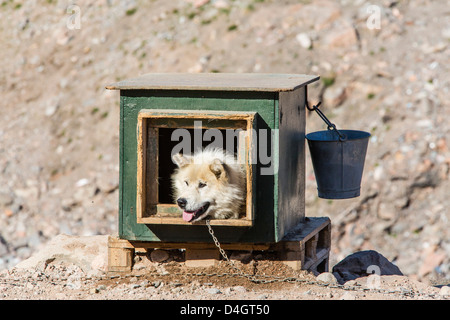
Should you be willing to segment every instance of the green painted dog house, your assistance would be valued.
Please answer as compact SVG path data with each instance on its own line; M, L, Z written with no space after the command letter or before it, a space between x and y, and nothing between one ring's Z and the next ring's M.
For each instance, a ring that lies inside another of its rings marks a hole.
M271 243L279 241L305 218L305 107L307 96L307 85L318 80L318 76L291 74L241 74L204 73L200 74L148 74L109 85L107 89L120 90L120 166L119 199L119 237L126 240L176 242L213 242L204 221L189 223L183 220L172 196L170 177L176 167L171 160L171 153L175 148L202 147L215 143L234 153L245 166L246 174L246 186L245 212L239 219L211 220L215 234L222 243ZM184 133L191 139L180 140Z

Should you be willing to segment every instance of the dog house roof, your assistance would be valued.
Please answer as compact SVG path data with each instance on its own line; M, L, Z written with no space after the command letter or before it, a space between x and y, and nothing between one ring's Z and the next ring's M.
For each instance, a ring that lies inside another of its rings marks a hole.
M252 73L151 73L138 77L125 80L106 86L106 89L117 90L131 90L140 89L163 90L201 90L224 91L258 91L271 92L292 91L298 88L318 80L321 77L314 75L292 74L274 74Z

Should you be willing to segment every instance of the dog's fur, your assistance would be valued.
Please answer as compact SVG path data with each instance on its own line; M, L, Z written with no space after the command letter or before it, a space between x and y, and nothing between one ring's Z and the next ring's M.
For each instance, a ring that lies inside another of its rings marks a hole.
M172 182L175 201L183 211L183 220L193 222L207 218L212 219L220 219L239 218L239 214L243 207L245 195L245 172L234 156L221 149L209 149L207 148L190 156L178 154L173 155L172 160L178 167L172 176Z

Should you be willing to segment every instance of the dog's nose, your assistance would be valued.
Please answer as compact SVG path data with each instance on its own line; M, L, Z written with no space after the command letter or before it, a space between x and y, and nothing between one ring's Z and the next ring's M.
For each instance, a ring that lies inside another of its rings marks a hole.
M177 201L178 206L183 209L185 208L187 201L185 198L178 198Z

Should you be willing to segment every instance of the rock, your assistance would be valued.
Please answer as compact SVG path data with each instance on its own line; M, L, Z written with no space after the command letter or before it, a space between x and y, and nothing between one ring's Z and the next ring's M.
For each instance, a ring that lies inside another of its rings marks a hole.
M343 21L333 28L326 35L323 40L326 47L331 48L344 48L352 46L357 44L357 38L355 30L351 24L347 21Z
M448 46L447 45L445 42L439 42L438 44L432 45L426 44L422 45L422 49L423 53L428 54L444 51Z
M380 219L385 220L392 220L396 217L398 212L391 203L380 202L377 213L377 215Z
M321 282L329 284L334 285L338 284L338 282L336 278L332 273L328 272L324 272L320 274L316 277L316 280Z
M100 291L96 288L91 288L89 291L90 294L95 294L99 292Z
M4 207L8 206L12 204L14 200L12 196L8 193L4 192L0 192L0 207Z
M169 255L167 251L163 250L156 249L151 252L150 257L152 262L159 262L157 263L163 262L169 259L170 256Z
M236 250L235 252L234 250L230 256L231 261L232 260L236 260L239 261L243 263L248 263L252 258L252 252L246 251L240 251Z
M333 267L332 271L337 273L343 281L347 281L366 276L373 273L380 275L403 275L399 268L393 264L378 252L371 250L367 250L365 251L360 251L350 255L345 258Z
M104 179L100 179L97 183L98 188L102 191L101 192L107 193L111 193L118 189L119 185L118 177L112 177L108 180Z
M312 47L312 41L308 34L304 33L300 33L296 35L296 40L299 42L300 46L306 49L308 49Z
M0 257L6 255L9 251L8 244L4 238L0 235Z
M425 188L429 187L434 188L438 186L440 182L440 178L437 170L428 170L424 172L423 172L418 176L410 187L411 188Z
M230 4L228 0L217 0L213 2L213 6L216 8L221 9L228 9L230 6Z
M107 272L108 262L108 235L90 236L69 236L64 234L60 234L52 239L44 248L34 254L29 258L17 264L14 268L21 269L45 269L48 264L61 262L72 263L78 266L85 272L89 272L95 270Z
M56 29L53 34L53 37L58 45L63 46L67 44L70 40L69 34L67 29L66 31L65 27L60 29Z
M47 117L51 117L52 116L56 113L60 106L61 105L57 102L55 102L53 101L46 106L45 110L45 114Z
M233 289L233 290L237 292L243 293L247 292L247 289L245 287L241 286L235 286L231 288Z
M182 286L184 284L177 282L173 282L175 283L170 283L170 286L175 288L178 287Z
M326 89L323 96L324 104L328 107L337 107L341 105L345 100L347 96L345 87L343 86L331 86Z
M352 292L345 292L340 298L340 300L356 300L356 294Z
M149 280L144 280L139 283L141 287L142 287L146 288L151 286L152 285Z
M303 295L308 296L313 294L314 293L310 290L308 290L304 292L303 291Z
M210 2L210 0L184 0L187 2L191 4L196 8L197 8L201 7Z
M424 257L423 261L418 271L418 273L419 277L423 277L428 274L430 273L444 261L446 257L446 253L443 251L437 249L437 246L430 246L430 247L426 249L423 253Z
M302 20L304 24L313 25L316 30L323 30L331 26L342 14L339 4L334 1L324 0L320 0L318 1L314 1L309 4L305 5L301 7L299 13L298 18Z
M444 296L450 296L450 286L442 286L439 292L439 295Z
M208 288L206 291L207 293L212 294L220 294L221 292L219 289L215 288Z
M76 183L75 186L78 187L83 187L89 184L90 183L88 179L86 178L81 178L83 179L79 179Z

